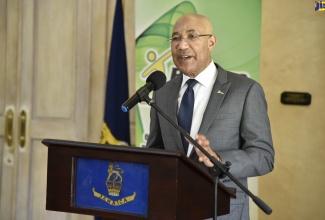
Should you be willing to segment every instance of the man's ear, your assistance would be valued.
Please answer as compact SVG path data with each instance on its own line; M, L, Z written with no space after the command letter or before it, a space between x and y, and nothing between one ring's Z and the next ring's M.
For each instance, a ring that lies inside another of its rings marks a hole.
M213 34L209 39L208 43L209 49L209 51L212 51L216 45L217 40L215 36Z

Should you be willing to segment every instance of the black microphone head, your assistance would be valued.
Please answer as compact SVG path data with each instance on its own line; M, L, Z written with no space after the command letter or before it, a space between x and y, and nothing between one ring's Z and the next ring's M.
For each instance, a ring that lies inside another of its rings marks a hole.
M152 72L149 76L146 81L147 83L150 82L154 85L154 86L153 90L155 91L159 89L165 85L166 81L166 75L162 72L157 70L157 71Z

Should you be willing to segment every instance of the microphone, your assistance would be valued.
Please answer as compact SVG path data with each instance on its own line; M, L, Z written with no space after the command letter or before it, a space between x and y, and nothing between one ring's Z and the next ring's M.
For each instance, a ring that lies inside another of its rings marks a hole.
M153 90L155 91L163 87L166 82L166 76L163 72L159 71L155 71L149 75L144 86L137 90L135 94L130 98L122 104L121 108L123 112L127 112L131 109L138 103L141 101L142 101L143 96L149 95L148 94Z

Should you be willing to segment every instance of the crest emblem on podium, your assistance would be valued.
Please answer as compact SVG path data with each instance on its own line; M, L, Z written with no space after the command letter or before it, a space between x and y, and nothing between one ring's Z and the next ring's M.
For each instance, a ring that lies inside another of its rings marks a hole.
M109 164L107 171L108 175L107 173L106 185L108 193L108 196L119 197L123 186L123 179L122 175L124 171L118 164L111 161ZM94 195L94 196L106 202L111 205L115 206L119 206L130 202L134 200L136 195L136 192L129 196L115 200L104 195L98 192L97 193L95 189L94 186L92 190Z
M122 188L123 183L123 179L121 174L123 174L124 170L120 168L118 164L116 165L114 170L114 163L112 162L110 162L108 169L108 176L106 181L106 185L108 190L108 194L111 196L119 196Z
M81 207L85 207L120 212L134 213L146 216L148 208L149 173L149 168L148 164L128 162L122 161L106 160L86 158L76 158L75 181L75 191L73 192L76 206Z

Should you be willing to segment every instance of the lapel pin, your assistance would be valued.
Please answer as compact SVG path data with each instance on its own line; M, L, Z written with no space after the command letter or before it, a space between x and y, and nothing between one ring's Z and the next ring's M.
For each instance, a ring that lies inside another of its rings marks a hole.
M220 94L225 94L220 90L219 89L217 93Z

